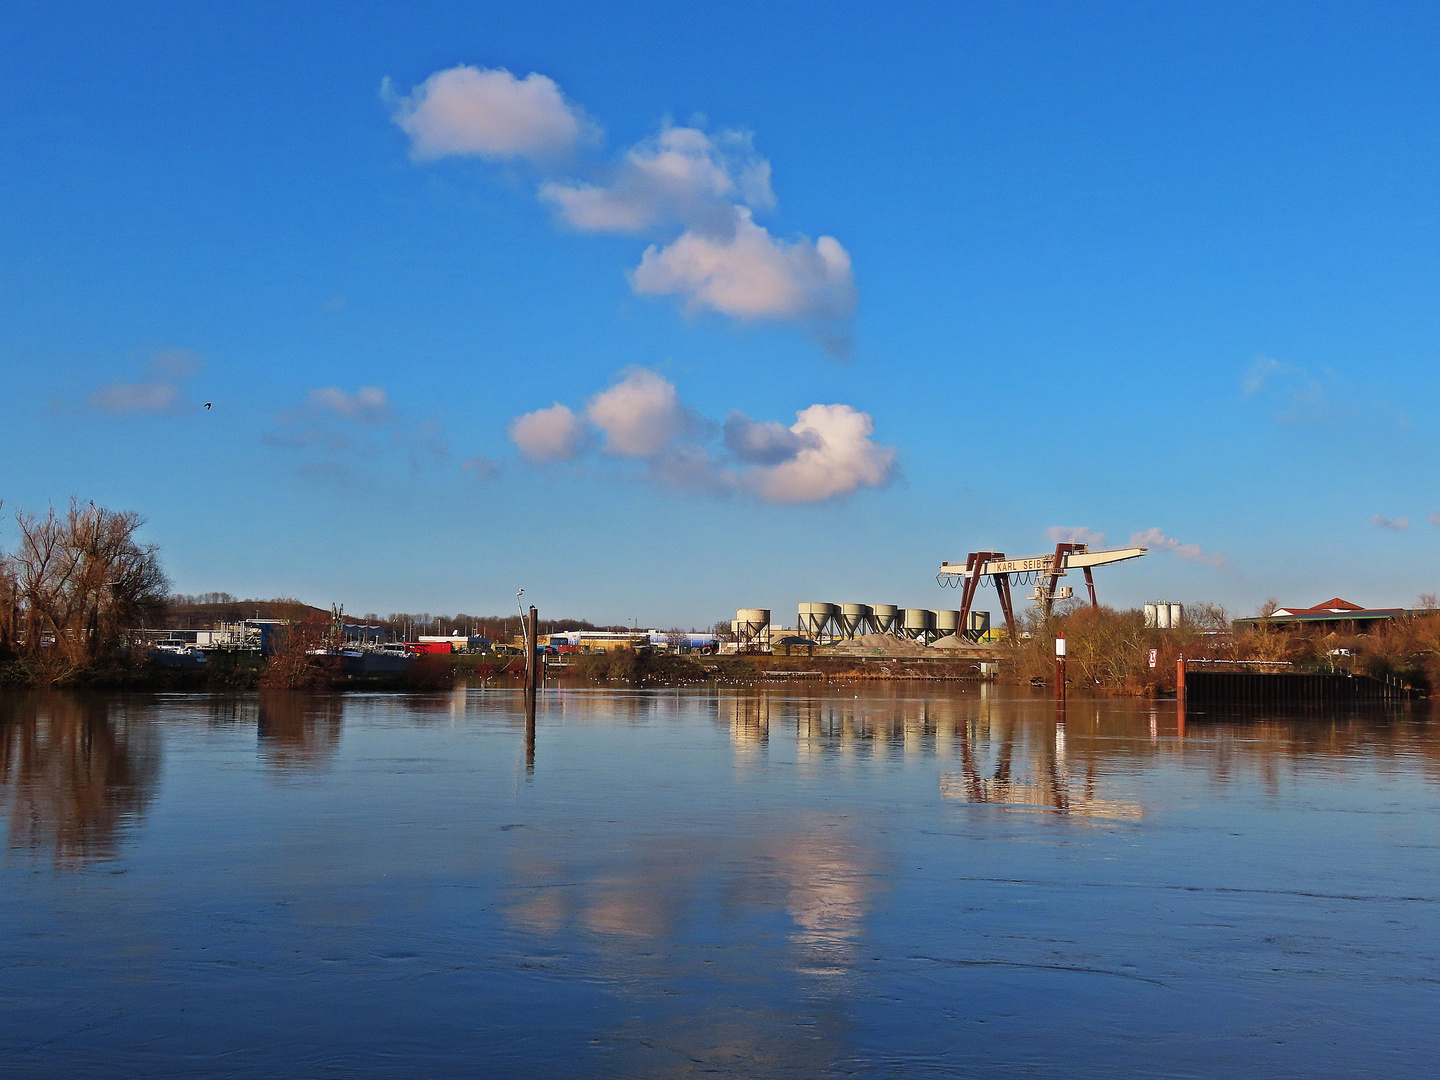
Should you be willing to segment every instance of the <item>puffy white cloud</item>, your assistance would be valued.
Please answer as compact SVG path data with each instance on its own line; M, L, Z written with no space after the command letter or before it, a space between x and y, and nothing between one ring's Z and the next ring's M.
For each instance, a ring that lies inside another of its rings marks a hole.
M180 390L175 384L166 382L143 382L139 383L110 383L96 390L89 397L89 402L92 407L102 411L116 414L139 413L162 413L174 411L180 405Z
M645 462L648 480L663 486L715 494L744 494L775 502L814 502L846 495L862 488L885 486L897 476L895 449L873 442L872 417L844 404L816 404L796 414L796 422L788 428L775 421L756 421L733 409L720 429L682 402L673 384L652 371L637 368L627 371L619 382L591 399L585 415L605 436L603 450L611 455ZM524 415L511 424L511 437L527 457L537 461L577 455L584 443L579 421L565 405ZM727 453L715 453L704 444L722 429ZM551 452L531 452L536 445Z
M769 501L786 502L819 501L865 488L885 486L895 477L895 449L872 442L873 420L869 415L844 404L816 404L797 413L797 421L789 430L808 443L790 460L768 468L757 468L750 479L761 496Z
M1052 526L1047 529L1045 534L1048 540L1053 543L1082 543L1092 547L1104 545L1107 535L1083 526Z
M336 387L313 388L307 395L306 404L308 410L314 413L328 412L364 424L376 424L385 422L391 418L391 410L386 390L378 387L360 387L354 394Z
M1186 544L1167 535L1160 528L1153 528L1140 532L1133 533L1130 538L1130 545L1169 551L1184 560L1204 562L1221 569L1225 568L1225 557L1219 553L1205 554L1199 545Z
M811 324L829 350L840 355L848 350L848 327L857 299L849 255L834 237L824 236L813 242L803 237L793 241L780 241L754 222L748 208L736 208L735 229L727 238L688 230L667 246L650 245L632 276L633 289L640 295L674 295L682 298L691 310L704 308L745 320L798 320Z
M1388 518L1376 513L1370 520L1375 527L1383 531L1404 531L1410 528L1410 520L1406 517ZM1432 520L1436 516L1432 514Z
M569 407L558 402L548 408L540 409L516 418L509 427L508 434L522 454L531 461L541 462L562 460L574 457L579 453L584 439L584 427L580 420Z
M608 167L577 159L569 171L556 167L582 144L599 138L599 130L552 80L535 72L519 80L507 70L461 66L433 73L407 97L396 96L387 80L381 91L394 108L393 121L411 137L411 156L418 161L465 154L496 160L527 160L549 173L537 191L563 221L582 231L632 234L664 229L673 239L647 247L629 279L637 296L678 296L689 310L709 310L740 320L794 321L805 324L827 350L840 357L849 353L849 328L857 300L850 255L834 236L779 238L753 220L753 213L775 207L770 162L756 153L750 134L731 130L709 133L694 126L663 125L656 135L635 145Z
M545 183L540 190L541 197L552 204L570 225L586 231L633 233L673 222L706 231L727 233L733 229L736 203L760 209L774 207L769 163L755 153L749 134L723 131L713 137L694 127L666 127L657 136L629 150L607 184L600 185L574 181Z
M621 381L591 399L587 411L588 419L605 433L604 452L625 456L647 458L656 456L674 440L692 428L697 418L679 399L674 385L654 372L638 368L627 371Z
M407 97L395 97L387 79L381 91L394 106L393 120L411 139L411 154L415 160L431 160L453 155L470 155L496 160L525 159L542 162L566 157L578 144L596 137L599 132L581 110L566 100L554 80L534 72L519 80L508 71L463 65L433 73Z

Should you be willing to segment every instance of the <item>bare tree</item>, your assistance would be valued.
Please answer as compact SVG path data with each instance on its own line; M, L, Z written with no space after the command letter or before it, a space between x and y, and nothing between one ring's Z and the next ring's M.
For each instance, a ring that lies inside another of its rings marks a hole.
M21 545L9 561L24 631L23 649L32 656L48 643L60 654L72 660L95 659L120 644L121 632L163 612L169 585L160 567L156 545L137 542L135 535L144 520L133 512L115 512L73 500L64 518L50 508L44 517L17 511Z

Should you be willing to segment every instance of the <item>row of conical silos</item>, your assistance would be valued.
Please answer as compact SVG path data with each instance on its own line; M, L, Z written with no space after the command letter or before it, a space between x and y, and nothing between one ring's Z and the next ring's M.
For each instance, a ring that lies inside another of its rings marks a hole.
M871 634L885 634L927 642L959 632L961 613L957 610L910 609L894 605L838 604L823 602L806 602L799 605L797 616L797 634L815 641L852 639ZM768 633L770 611L766 609L738 609L733 629L741 641L753 641ZM971 629L981 632L988 628L988 613L972 613Z

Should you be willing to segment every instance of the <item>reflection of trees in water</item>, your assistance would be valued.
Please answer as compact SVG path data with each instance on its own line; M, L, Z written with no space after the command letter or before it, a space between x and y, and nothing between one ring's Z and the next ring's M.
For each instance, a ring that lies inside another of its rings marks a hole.
M156 791L161 761L161 740L152 721L104 698L60 693L0 695L0 795L8 804L8 844L12 849L51 850L56 863L73 864L116 855L124 827L140 817Z
M261 758L268 765L282 771L312 770L327 767L338 748L343 716L343 698L338 695L312 695L288 691L262 692L259 698L257 731Z

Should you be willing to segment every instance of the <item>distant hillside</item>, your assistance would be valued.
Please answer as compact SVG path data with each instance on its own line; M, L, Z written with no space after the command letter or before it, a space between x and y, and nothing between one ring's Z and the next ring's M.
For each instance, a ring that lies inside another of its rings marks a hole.
M294 621L328 620L331 612L304 603L292 598L279 598L267 600L240 599L224 594L202 594L198 596L175 596L171 598L167 612L165 626L169 629L197 629L209 627L222 622L237 622L248 618L279 619Z

